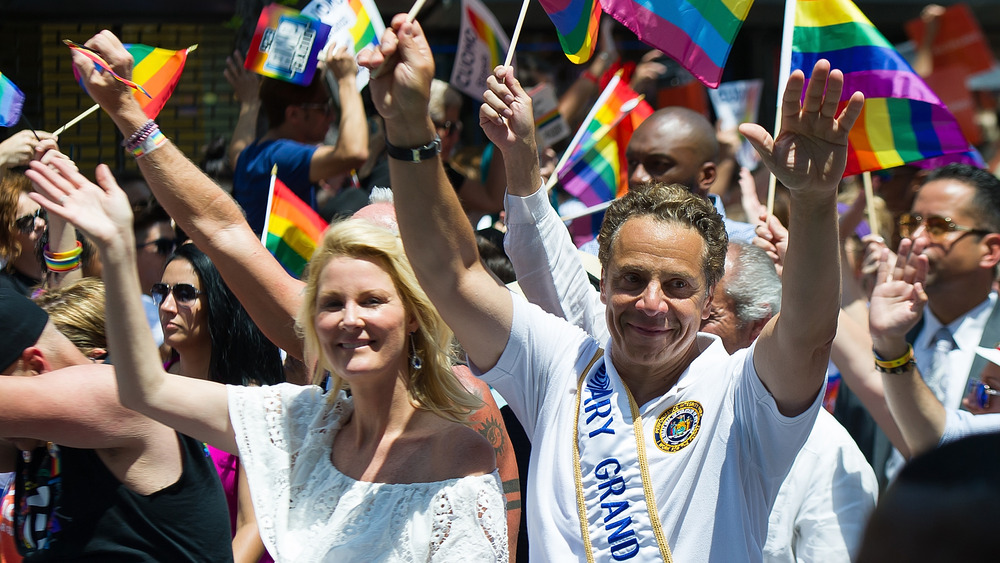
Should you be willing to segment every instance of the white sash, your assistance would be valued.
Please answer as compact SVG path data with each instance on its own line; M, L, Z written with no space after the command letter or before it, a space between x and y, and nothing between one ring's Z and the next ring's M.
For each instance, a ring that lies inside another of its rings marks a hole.
M638 408L627 387L617 376L607 374L603 350L599 349L581 376L576 401L576 422L574 426L574 467L577 497L582 533L588 561L672 561L670 550L662 531L649 477L643 434Z

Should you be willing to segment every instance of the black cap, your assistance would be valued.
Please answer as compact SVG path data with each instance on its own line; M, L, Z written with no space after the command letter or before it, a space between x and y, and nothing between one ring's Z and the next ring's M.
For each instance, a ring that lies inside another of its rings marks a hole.
M0 338L0 370L4 370L13 364L20 356L25 349L35 345L49 319L47 313L26 297L11 288L5 287L0 287L0 332L4 333L6 337Z

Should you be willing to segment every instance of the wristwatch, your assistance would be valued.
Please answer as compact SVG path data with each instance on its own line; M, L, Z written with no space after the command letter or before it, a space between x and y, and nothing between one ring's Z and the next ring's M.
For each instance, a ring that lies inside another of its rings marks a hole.
M419 147L411 148L403 148L395 146L386 141L386 148L388 156L394 159L407 162L419 163L439 155L442 149L440 137L436 134L434 140L427 144Z

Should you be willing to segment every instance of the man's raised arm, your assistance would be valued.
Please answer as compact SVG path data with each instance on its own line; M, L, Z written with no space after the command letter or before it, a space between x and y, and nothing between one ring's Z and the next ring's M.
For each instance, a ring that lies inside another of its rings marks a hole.
M164 144L135 160L158 201L201 249L211 258L227 283L261 329L272 342L296 356L302 356L302 344L294 329L294 320L301 298L301 283L286 274L249 228L238 205L175 146L164 138ZM84 55L74 52L74 63L91 97L107 112L127 140L149 121L128 88L97 67ZM126 78L131 78L133 60L115 35L105 29L84 44L99 53L118 74Z
M822 60L816 63L803 99L804 75L800 70L793 73L783 94L781 132L774 140L759 125L743 124L741 131L755 147L770 170L790 191L789 243L782 278L782 311L763 330L756 347L755 366L761 380L773 396L783 415L794 416L807 409L821 388L837 326L840 297L838 218L836 208L837 188L846 166L848 134L863 107L863 95L855 92L839 116L837 112L843 86L843 73L831 69L828 61Z
M428 113L430 86L434 73L433 57L422 30L417 22L407 22L404 14L394 18L378 50L361 52L358 63L374 70L384 63L388 67L370 82L373 102L385 121L391 179L398 222L405 250L421 285L458 338L472 362L484 372L495 365L507 343L512 321L512 303L509 291L498 284L481 264L473 231L445 174L439 154L440 144L434 152L435 128Z

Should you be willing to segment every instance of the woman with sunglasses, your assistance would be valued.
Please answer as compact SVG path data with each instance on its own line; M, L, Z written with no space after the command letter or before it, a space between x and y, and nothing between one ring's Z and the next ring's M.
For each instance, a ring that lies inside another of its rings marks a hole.
M15 173L6 173L0 183L0 261L4 262L0 276L0 284L11 287L23 295L30 297L34 289L41 284L45 271L44 264L36 258L35 247L45 230L47 225L45 211L27 196L31 189L31 183L25 176Z
M276 560L435 560L508 561L508 541L503 498L492 446L462 421L481 403L451 375L452 334L417 283L398 236L363 219L350 219L329 228L311 262L296 327L304 334L307 361L318 384L329 371L331 389L327 394L319 386L224 387L214 382L178 377L161 370L139 306L129 206L105 165L97 169L98 187L69 167L33 167L29 174L44 197L34 197L51 212L67 219L94 239L105 257L105 280L109 294L118 295L122 305L108 311L109 340L118 369L120 398L125 405L228 452L240 452L264 543ZM201 287L169 267L157 292L163 298L164 332L178 342L194 337ZM173 314L171 305L179 300L193 308Z
M160 282L152 285L151 295L158 308L165 344L172 348L172 355L166 366L169 373L231 385L245 386L274 385L285 381L278 348L267 340L223 281L209 258L192 244L183 244L168 258ZM245 476L237 456L207 445L224 488L229 506L235 562L271 561L261 542Z

